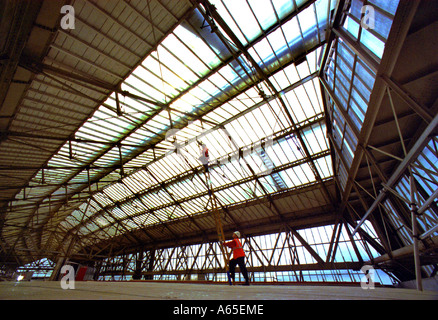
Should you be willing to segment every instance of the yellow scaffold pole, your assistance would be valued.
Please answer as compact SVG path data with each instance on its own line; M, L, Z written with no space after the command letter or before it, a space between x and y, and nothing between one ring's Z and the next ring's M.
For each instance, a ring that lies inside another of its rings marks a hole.
M229 284L231 285L231 277L229 271L229 262L230 254L225 249L222 242L225 242L225 237L221 218L220 213L218 206L218 200L215 195L212 186L210 178L211 177L209 172L205 172L206 179L206 183L208 190L209 197L209 201L211 204L211 209L215 222L217 232L220 245L220 249L224 258L225 266L226 271Z
M208 208L208 203L211 203L211 210L214 218L219 241L220 243L220 249L224 258L225 266L226 271L229 284L231 285L231 277L229 271L229 263L230 253L227 253L222 243L225 242L225 237L221 218L218 204L218 200L214 193L212 184L211 179L211 175L209 171L208 164L208 150L205 144L202 144L201 156L199 159L203 163L205 171L205 182L208 190L209 198L207 205Z

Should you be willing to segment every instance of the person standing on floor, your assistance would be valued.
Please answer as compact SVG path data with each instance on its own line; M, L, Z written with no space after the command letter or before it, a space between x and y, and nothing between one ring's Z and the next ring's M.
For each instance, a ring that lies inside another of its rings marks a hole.
M233 234L233 240L227 242L223 242L223 245L232 249L233 253L233 258L229 262L229 269L231 278L234 284L235 274L235 269L236 265L238 265L242 274L245 279L245 285L249 285L249 281L248 274L245 264L245 254L241 243L239 239L240 237L240 232L236 230Z

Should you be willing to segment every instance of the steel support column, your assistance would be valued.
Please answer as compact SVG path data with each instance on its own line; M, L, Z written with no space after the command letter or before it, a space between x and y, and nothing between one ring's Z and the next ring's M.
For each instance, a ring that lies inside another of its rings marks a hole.
M411 167L409 169L410 181L410 204L412 224L412 237L413 245L414 253L413 251L414 257L415 268L416 282L417 290L422 291L421 266L420 262L419 247L419 235L417 217L418 214L416 201L415 198L415 179L412 173Z

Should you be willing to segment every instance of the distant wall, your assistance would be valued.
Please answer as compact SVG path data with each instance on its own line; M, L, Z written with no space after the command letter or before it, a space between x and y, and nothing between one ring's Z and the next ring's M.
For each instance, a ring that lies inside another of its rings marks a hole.
M427 278L422 280L423 290L430 291L438 291L438 276L436 276L431 278ZM416 281L412 280L410 281L403 282L398 285L398 287L412 289L416 289Z

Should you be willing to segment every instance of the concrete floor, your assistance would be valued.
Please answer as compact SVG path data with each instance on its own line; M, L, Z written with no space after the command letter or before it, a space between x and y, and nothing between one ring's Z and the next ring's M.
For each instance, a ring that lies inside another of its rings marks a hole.
M217 284L172 283L154 282L99 282L95 281L75 282L75 289L63 290L60 282L38 281L28 281L17 282L0 282L0 300L118 300L371 300L438 300L438 292L430 291L419 292L415 290L394 288L378 287L372 290L365 290L360 287L346 286L287 285L269 285L235 286L231 287L227 285Z

